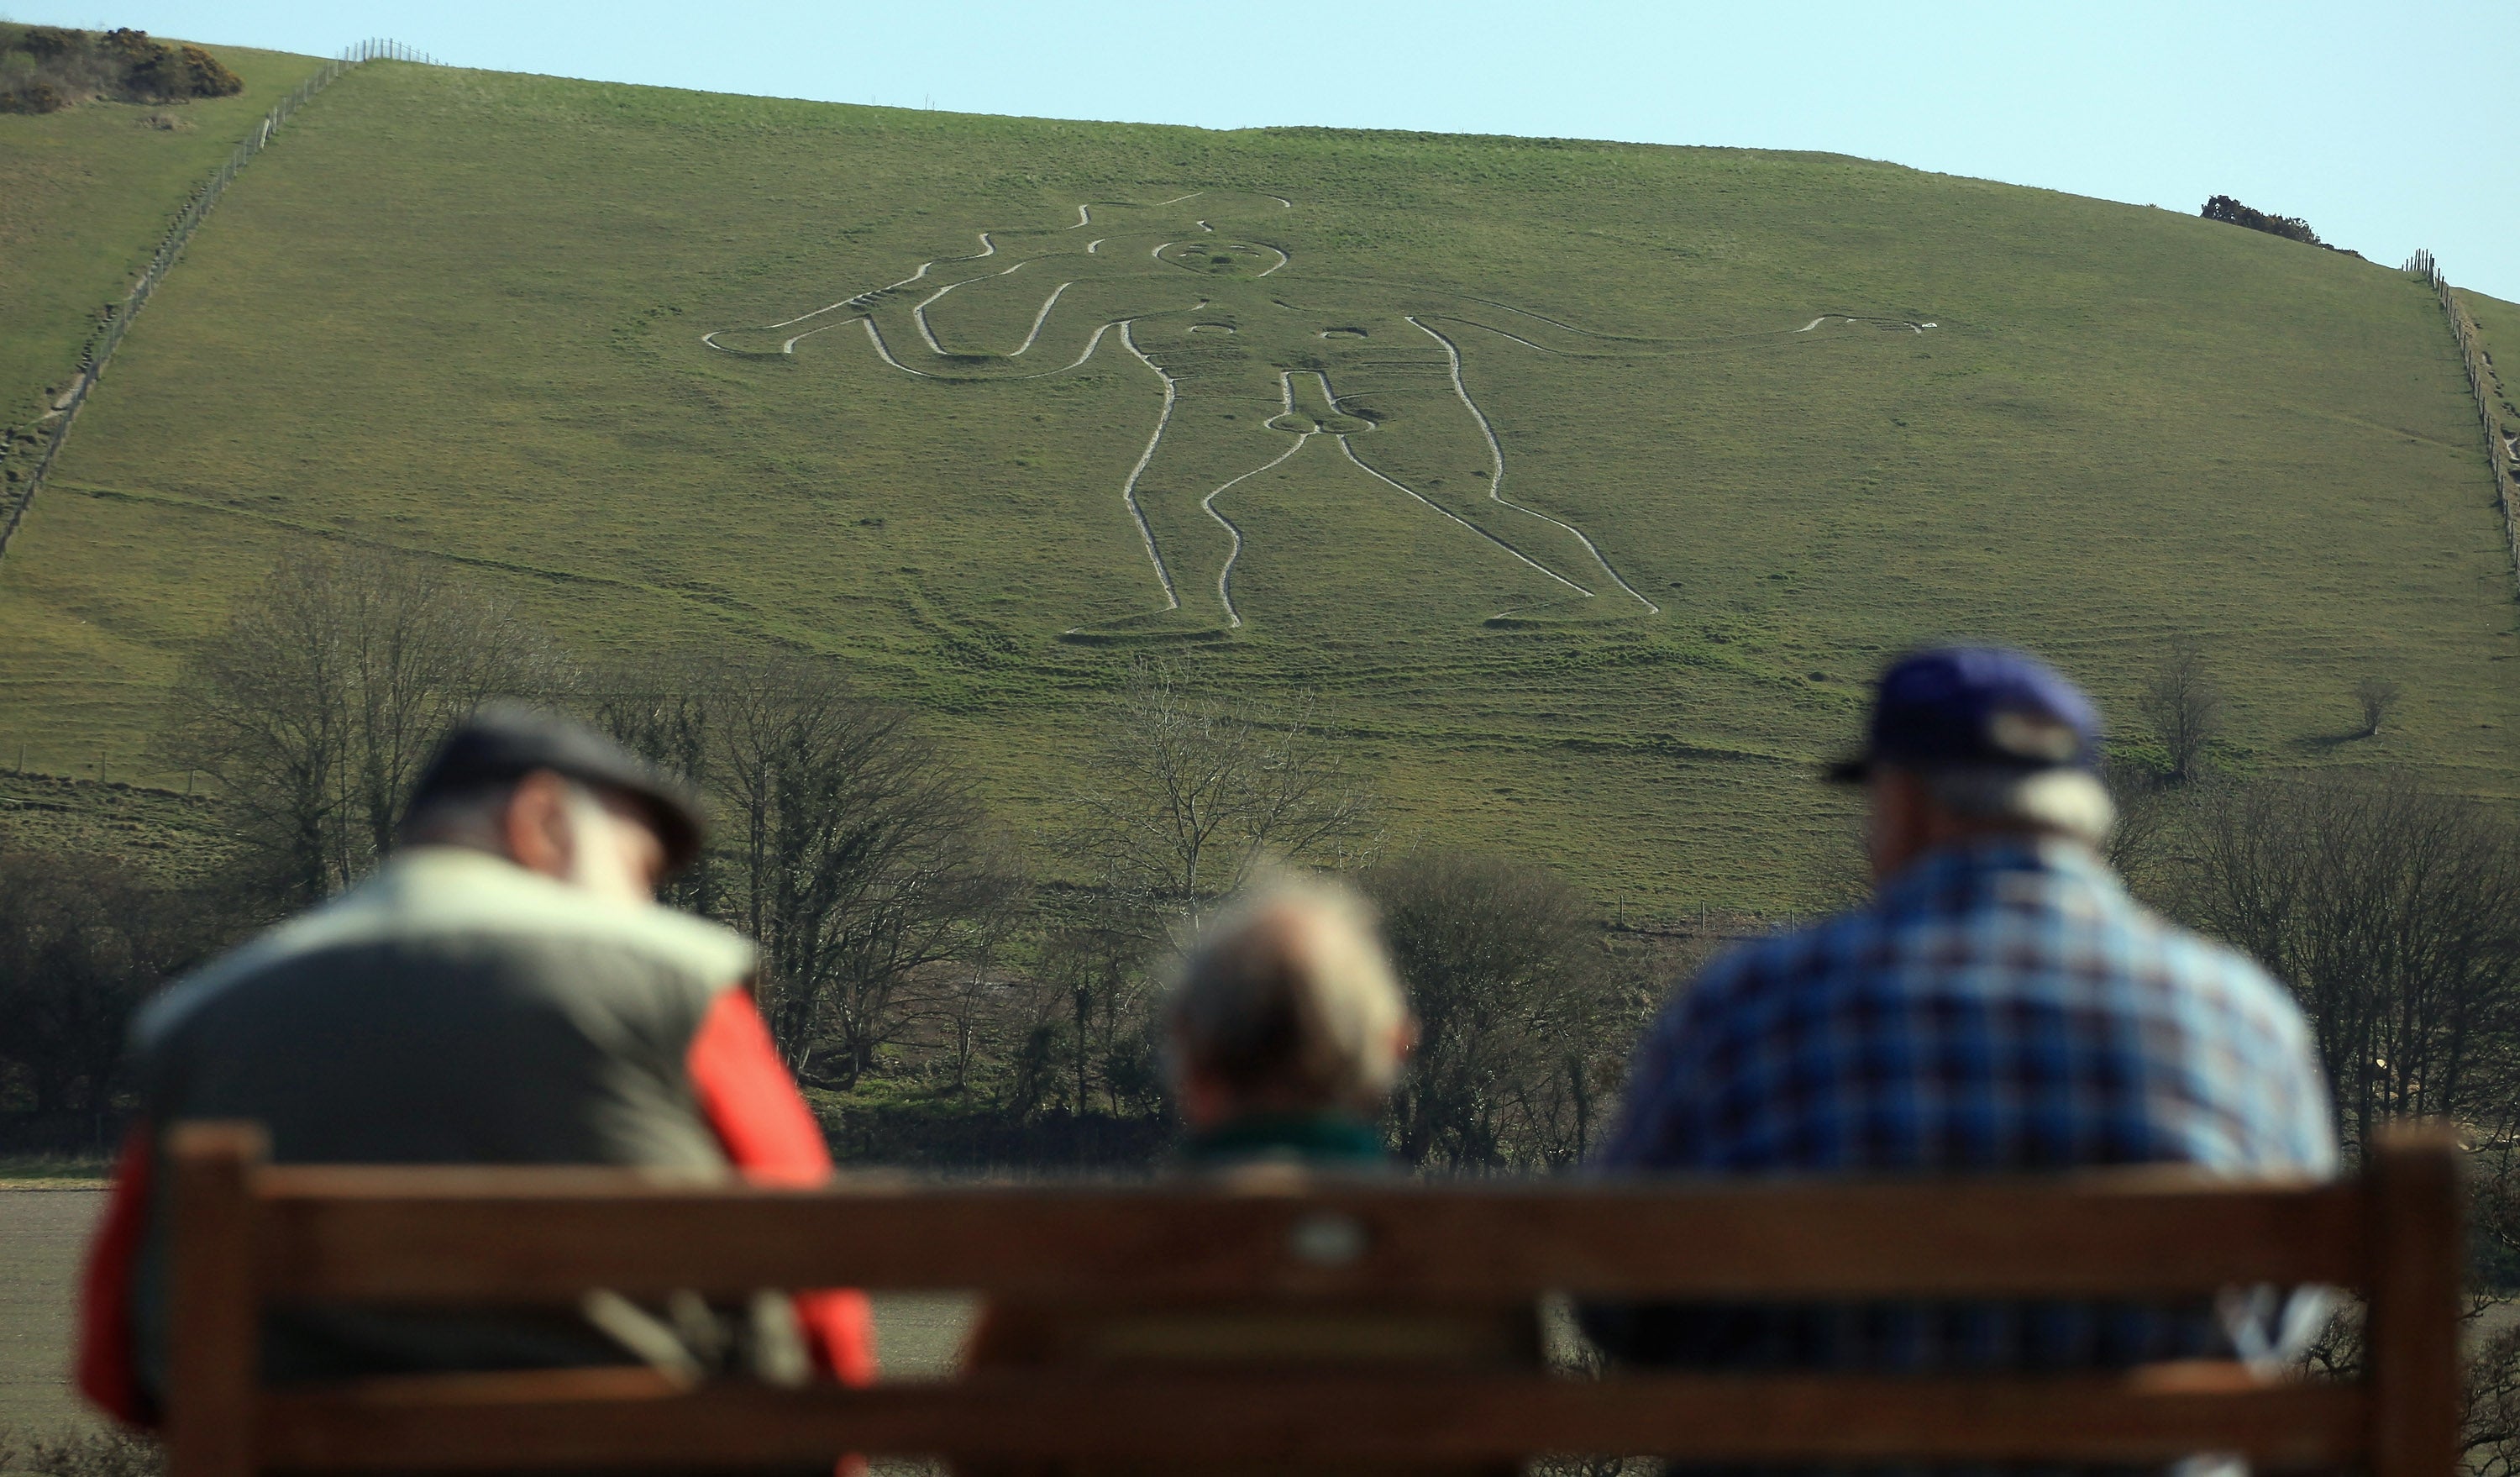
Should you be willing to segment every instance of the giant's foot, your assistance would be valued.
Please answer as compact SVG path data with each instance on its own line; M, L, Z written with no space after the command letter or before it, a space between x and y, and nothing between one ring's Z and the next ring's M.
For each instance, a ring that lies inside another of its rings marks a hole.
M1059 640L1073 644L1102 646L1150 646L1198 644L1230 641L1238 634L1218 615L1184 608L1145 613L1080 625L1060 634Z
M1511 629L1626 623L1646 617L1648 613L1639 602L1614 589L1612 594L1590 597L1572 596L1513 607L1487 618L1481 625L1493 629Z

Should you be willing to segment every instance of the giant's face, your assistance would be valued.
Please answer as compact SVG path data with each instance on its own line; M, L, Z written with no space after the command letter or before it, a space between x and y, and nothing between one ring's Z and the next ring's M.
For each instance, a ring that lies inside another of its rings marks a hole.
M1168 244L1156 250L1156 259L1174 267L1211 277L1254 279L1277 269L1287 261L1284 253L1271 246L1245 242L1207 238Z

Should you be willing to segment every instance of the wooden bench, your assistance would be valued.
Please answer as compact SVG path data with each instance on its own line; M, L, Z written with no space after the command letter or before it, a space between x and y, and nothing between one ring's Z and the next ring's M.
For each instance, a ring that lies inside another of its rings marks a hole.
M1533 1454L1650 1454L1726 1461L1905 1459L2157 1462L2197 1452L2236 1452L2268 1467L2365 1467L2376 1477L2449 1477L2456 1464L2462 1207L2456 1143L2440 1129L2405 1129L2373 1144L2359 1179L2334 1184L2220 1182L2174 1170L2103 1171L2037 1178L1740 1186L1304 1183L936 1188L884 1180L811 1191L675 1186L614 1170L275 1168L250 1126L191 1124L172 1135L171 1477L242 1477L252 1472L782 1465L860 1452L1019 1457L1493 1462ZM682 1389L641 1368L408 1377L263 1388L252 1352L265 1308L335 1301L426 1305L569 1304L595 1286L644 1296L685 1287L733 1297L767 1285L962 1290L1039 1298L1354 1300L1505 1304L1556 1292L1603 1298L2171 1298L2243 1284L2355 1287L2369 1301L2364 1382L2265 1382L2236 1365L2187 1364L2114 1373L1965 1377L1615 1372L1595 1382L1547 1373L1359 1368L1254 1375L1012 1369L860 1390L722 1382Z

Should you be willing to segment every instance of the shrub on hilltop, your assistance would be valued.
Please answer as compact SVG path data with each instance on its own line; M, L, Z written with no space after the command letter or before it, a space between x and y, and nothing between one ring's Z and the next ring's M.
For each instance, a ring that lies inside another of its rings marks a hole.
M183 102L194 98L230 96L243 91L243 80L210 54L200 47L154 42L143 30L120 28L100 33L46 25L0 25L0 112L42 113L89 99L155 104Z
M2298 217L2274 215L2257 210L2228 196L2218 195L2209 199L2200 212L2204 218L2228 223L2331 250L2343 249L2323 242L2306 220Z

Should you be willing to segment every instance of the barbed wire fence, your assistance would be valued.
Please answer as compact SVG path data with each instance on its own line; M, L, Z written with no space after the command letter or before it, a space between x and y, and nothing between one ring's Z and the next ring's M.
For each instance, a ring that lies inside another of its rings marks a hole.
M2520 582L2520 417L2506 413L2504 394L2491 357L2481 342L2472 317L2458 300L2433 253L2419 248L2404 266L2404 271L2422 279L2434 290L2461 358L2486 439L2488 463L2513 563L2515 580Z
M72 385L49 409L51 427L32 468L0 517L0 554L5 554L10 541L53 467L79 413L135 318L238 172L269 144L274 134L304 105L348 69L378 59L438 66L433 58L389 38L372 38L350 46L274 105L237 146L227 160L195 191L164 232L149 263L125 298L117 303L83 348Z

